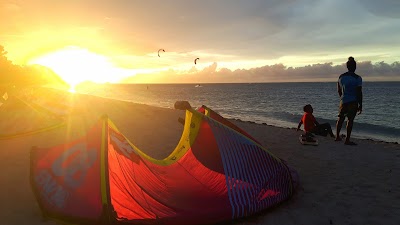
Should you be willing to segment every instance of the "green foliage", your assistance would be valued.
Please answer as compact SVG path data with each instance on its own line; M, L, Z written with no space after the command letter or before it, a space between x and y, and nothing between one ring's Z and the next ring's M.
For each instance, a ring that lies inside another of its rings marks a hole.
M8 83L11 81L11 77L4 75L7 74L13 73L13 68L14 68L11 62L11 61L8 60L6 56L7 52L5 51L4 47L0 45L0 84L3 83Z
M34 85L66 85L65 81L64 81L55 73L50 69L46 67L38 65L27 66L23 66L15 65L7 58L7 51L5 51L4 47L0 45L0 86L9 86L24 87Z

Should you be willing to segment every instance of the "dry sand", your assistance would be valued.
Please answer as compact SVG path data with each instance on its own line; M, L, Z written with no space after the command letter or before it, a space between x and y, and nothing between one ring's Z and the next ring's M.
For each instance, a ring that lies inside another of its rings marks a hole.
M318 137L320 146L302 146L298 140L299 133L294 130L235 120L231 121L252 135L277 156L285 160L299 172L301 186L293 198L272 209L264 211L258 215L234 222L234 224L268 224L272 225L301 224L307 225L320 224L384 224L388 225L400 224L400 144L378 142L370 140L355 140L359 146L346 146L341 142L334 142L330 137ZM107 114L124 135L140 149L155 158L164 158L173 150L180 138L183 128L181 124L177 122L179 117L184 117L184 112L180 110L167 109L89 96L36 90L27 94L19 95L17 100L10 98L8 103L0 107L0 154L2 169L0 173L0 225L43 224L53 224L42 221L39 209L29 184L29 151L32 146L51 147L82 136L103 114ZM51 130L22 136L11 137L11 135L41 129L65 121L65 125ZM55 113L51 114L44 109L38 110L34 102L53 106L47 109ZM20 104L19 99L27 102L30 107Z

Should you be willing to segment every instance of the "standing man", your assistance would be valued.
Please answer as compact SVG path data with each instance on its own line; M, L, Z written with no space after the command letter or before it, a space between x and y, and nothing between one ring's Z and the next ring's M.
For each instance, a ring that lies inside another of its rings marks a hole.
M340 102L338 120L336 124L336 141L341 141L340 132L346 116L348 118L347 125L347 135L344 144L349 145L358 145L350 140L350 138L353 126L354 119L357 113L361 114L362 110L362 101L363 97L362 92L362 79L359 75L355 74L356 67L356 63L353 57L349 57L347 63L348 72L345 73L339 76L337 87L338 93L340 98Z

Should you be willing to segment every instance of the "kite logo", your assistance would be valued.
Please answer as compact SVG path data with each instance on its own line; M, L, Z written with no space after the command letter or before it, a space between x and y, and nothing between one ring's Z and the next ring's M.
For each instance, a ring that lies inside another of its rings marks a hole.
M86 179L87 174L98 158L98 152L95 148L87 149L86 143L78 143L65 150L57 157L55 159L50 168L44 168L38 171L34 178L38 188L40 189L40 193L43 199L53 207L61 209L65 208L68 204L68 199L74 195L74 190L80 187Z
M68 197L68 192L59 184L57 182L52 176L49 171L45 170L43 170L39 172L39 173L35 178L36 183L41 187L42 187L42 191L41 193L45 200L51 204L56 206L59 208L64 208L66 200Z
M63 177L65 184L71 188L76 188L80 186L85 179L88 169L93 165L97 158L97 152L95 149L87 150L86 143L80 143L63 152L58 159L53 162L52 167L52 171L54 175Z
M120 137L119 139L113 131L111 134L110 132L110 137L111 141L115 144L118 150L124 155L131 160L137 161L138 159L136 158L138 158L132 146L124 139L125 140L120 140Z

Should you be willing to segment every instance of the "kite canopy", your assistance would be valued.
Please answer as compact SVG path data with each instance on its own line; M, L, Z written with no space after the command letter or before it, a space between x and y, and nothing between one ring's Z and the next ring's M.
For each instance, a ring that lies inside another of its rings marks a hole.
M263 147L246 133L207 107L203 106L198 111L191 109L186 110L183 134L176 148L167 158L160 160L152 158L141 151L126 138L108 118L104 117L82 138L73 142L47 149L33 148L31 152L31 184L44 216L68 222L113 224L126 223L164 224L203 224L220 222L248 216L275 205L289 198L294 190L291 172L286 164Z
M158 57L160 57L160 51L166 52L165 51L164 49L159 49L158 52Z
M60 116L41 106L32 102L26 101L19 97L14 95L8 96L7 92L0 97L0 116L1 120L0 127L0 140L8 139L12 139L39 133L51 130L65 125L65 119ZM17 124L24 124L22 126Z

